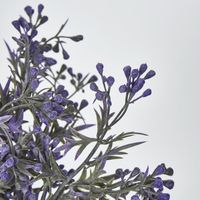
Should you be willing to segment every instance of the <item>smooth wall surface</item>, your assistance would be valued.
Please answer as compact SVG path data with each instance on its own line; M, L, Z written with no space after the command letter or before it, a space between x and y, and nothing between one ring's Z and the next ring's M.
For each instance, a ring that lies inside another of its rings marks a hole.
M123 67L128 64L136 68L142 63L146 63L157 72L157 76L152 80L148 81L146 87L152 87L153 95L140 101L129 110L126 116L113 131L137 131L149 134L148 138L134 137L131 141L147 140L147 143L128 151L128 155L122 160L109 164L108 171L114 171L117 167L130 168L137 166L144 170L149 164L151 172L159 164L164 162L168 166L174 167L175 188L171 193L171 200L190 200L198 199L199 195L200 161L199 157L200 147L199 125L200 113L200 94L199 90L200 62L200 0L102 0L61 0L57 1L37 0L9 0L5 1L1 0L0 25L0 80L4 83L9 74L6 58L7 52L3 40L7 41L12 44L11 36L18 34L9 23L23 13L23 9L27 4L36 8L39 2L45 5L45 12L50 18L49 23L43 26L42 34L50 36L56 32L61 24L69 17L69 23L64 31L65 35L84 34L84 41L75 44L71 42L66 44L71 57L67 64L78 71L85 73L89 72L94 73L96 63L101 62L105 64L107 74L115 75L118 86L125 81L122 71ZM118 109L122 103L122 97L117 91L117 86L114 93L114 109ZM93 112L86 112L88 119L94 120ZM70 165L70 159L65 158L66 165ZM89 97L92 101L94 93L90 93Z

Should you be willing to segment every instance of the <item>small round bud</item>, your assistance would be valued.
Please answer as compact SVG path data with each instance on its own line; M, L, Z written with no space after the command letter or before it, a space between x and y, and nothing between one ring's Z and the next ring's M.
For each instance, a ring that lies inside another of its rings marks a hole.
M151 70L145 75L144 79L149 79L156 75L155 71Z
M147 64L141 64L139 70L139 74L142 75L147 69Z
M142 97L146 97L150 95L151 95L152 92L151 89L148 89L144 91L142 95Z
M121 85L119 88L119 92L122 93L126 92L127 90L127 86L125 85Z
M98 63L96 66L96 68L99 74L102 75L103 73L103 69L104 67L102 63Z

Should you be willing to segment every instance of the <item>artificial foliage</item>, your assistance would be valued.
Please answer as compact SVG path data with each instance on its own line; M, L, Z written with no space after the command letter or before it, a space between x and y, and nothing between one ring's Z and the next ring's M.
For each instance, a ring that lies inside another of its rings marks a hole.
M68 21L65 22L54 36L49 38L40 38L39 30L42 25L48 21L48 17L43 12L44 7L41 3L36 10L29 6L25 7L25 17L21 16L11 23L17 32L12 38L16 44L14 50L8 43L4 42L9 52L9 60L10 75L5 85L0 85L0 199L5 200L11 199L22 200L104 200L109 199L122 200L131 195L131 200L170 200L168 189L173 189L174 183L168 176L173 176L173 169L162 163L150 172L149 168L143 171L137 167L132 166L128 169L117 168L109 175L104 166L114 159L122 159L127 150L145 142L130 142L132 136L145 134L132 131L113 134L112 129L123 117L131 105L135 104L139 100L152 94L150 89L142 89L146 82L154 76L156 72L147 69L147 64L141 64L138 69L132 69L129 65L123 68L124 83L119 88L119 92L125 98L119 111L113 111L112 105L115 101L111 94L116 79L112 76L107 76L104 71L104 65L99 62L96 66L98 76L87 74L75 73L73 68L67 66L67 61L70 57L66 48L66 41L78 42L83 39L83 35L65 36L61 34ZM85 158L75 169L57 162L67 161L70 149L76 149L73 162L77 162L81 156ZM87 123L87 116L83 116L82 112L88 106L95 106L94 113L96 120L95 124ZM88 89L94 97L94 101L89 103L86 99L76 98L77 93ZM58 65L53 53L61 53L65 61L58 71L54 68ZM89 136L83 133L92 128L97 132ZM86 146L93 144L89 154L84 154ZM74 87L73 91L69 91L68 87ZM118 143L123 140L124 144Z

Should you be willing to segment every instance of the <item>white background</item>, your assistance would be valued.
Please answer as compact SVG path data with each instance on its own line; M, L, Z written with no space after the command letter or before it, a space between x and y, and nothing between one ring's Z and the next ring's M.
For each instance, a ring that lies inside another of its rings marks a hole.
M199 67L200 49L200 0L126 0L122 1L118 0L77 0L41 1L9 0L1 1L0 24L0 66L1 82L5 83L5 78L9 76L9 72L6 59L7 53L3 40L5 39L12 45L10 37L17 33L9 23L23 13L23 8L27 5L31 5L36 8L39 2L45 5L45 12L51 20L43 28L42 33L50 36L56 32L60 25L69 17L69 22L64 32L67 36L80 33L84 35L84 41L77 44L70 42L66 45L72 58L66 63L78 71L95 73L95 64L102 61L105 65L107 74L115 75L118 86L125 81L121 70L126 64L136 67L145 62L157 72L157 76L148 82L146 87L151 87L153 91L152 96L142 100L130 109L126 116L114 130L121 131L139 131L149 134L148 138L135 137L128 142L139 141L145 139L147 143L128 151L129 155L123 160L109 164L109 170L113 171L118 167L131 168L137 166L144 170L149 164L151 172L159 164L165 162L167 166L173 167L175 171L174 177L175 187L171 194L171 200L179 200L198 199L199 195L200 162L199 155L199 129L200 109L199 104L200 100L199 89L200 83L199 79L200 73ZM122 99L117 90L114 94L114 108L119 108ZM86 112L87 118L94 121L92 112ZM66 158L65 162L69 164L71 160Z

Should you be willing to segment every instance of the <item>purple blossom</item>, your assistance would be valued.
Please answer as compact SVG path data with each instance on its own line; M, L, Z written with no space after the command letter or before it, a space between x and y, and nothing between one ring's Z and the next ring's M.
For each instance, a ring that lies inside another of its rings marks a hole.
M144 91L142 95L142 97L146 97L150 95L151 95L152 92L151 89L148 89Z
M19 21L17 20L16 20L12 22L12 24L16 30L17 29L20 33L21 32L20 25Z
M119 88L119 92L122 93L127 92L127 86L125 85L121 85Z
M27 15L30 17L34 14L34 11L31 6L26 6L24 9Z
M139 74L142 75L147 69L147 64L141 64L139 70Z
M83 99L80 104L80 105L79 109L82 110L84 108L88 106L88 101L84 99Z
M170 199L170 195L166 193L160 193L159 195L158 193L156 200L169 200Z
M40 25L41 25L48 21L48 17L47 16L43 16L40 20Z
M38 7L38 13L40 16L42 12L44 8L45 7L41 4L39 4Z
M62 95L61 94L57 94L59 95L54 96L54 99L56 103L62 103L64 99Z
M124 73L127 79L128 80L130 76L131 72L131 67L129 66L127 66L123 68Z
M160 189L163 189L163 182L161 178L160 177L156 177L153 184L153 187Z
M131 198L131 200L140 200L138 196L139 195L133 195Z
M145 75L144 79L149 79L156 75L155 71L151 70Z
M31 90L34 91L38 88L39 84L39 80L37 79L35 79L31 81Z
M57 62L55 59L51 58L47 58L45 59L46 65L51 66L56 64Z
M138 69L133 69L131 73L132 78L134 79L138 77L139 73Z
M65 49L62 49L63 58L66 60L69 59L70 56L69 55Z
M35 67L31 67L30 70L30 77L32 78L36 78L39 72L39 69Z
M98 91L98 85L97 87L96 83L92 82L90 85L90 89L93 91Z
M167 180L163 181L164 186L169 189L171 189L169 190L173 189L174 185L174 181L170 180Z
M0 145L0 160L1 160L10 152L10 148L9 148L8 144L4 143Z
M34 171L38 173L42 170L42 164L38 163L36 163L33 168Z
M57 114L59 114L55 111L50 111L52 112L48 113L48 117L52 120L55 120L57 118Z
M98 63L96 66L96 68L99 74L102 75L103 73L103 69L104 67L102 63Z
M115 77L109 76L106 80L109 87L111 87L114 83L115 79L113 78Z
M15 161L13 157L11 157L7 159L4 164L6 168L10 168L14 166L15 162Z
M157 166L153 173L154 176L157 176L165 173L166 169L164 165L165 164L161 164Z
M103 92L99 91L97 91L96 95L95 95L97 100L103 101L102 100L104 99L105 95Z
M9 175L8 171L3 171L5 172L0 173L0 179L3 181L8 181L10 178L10 173Z
M20 17L18 21L19 21L20 26L27 31L31 30L30 29L29 23L27 22L25 18L21 17Z

